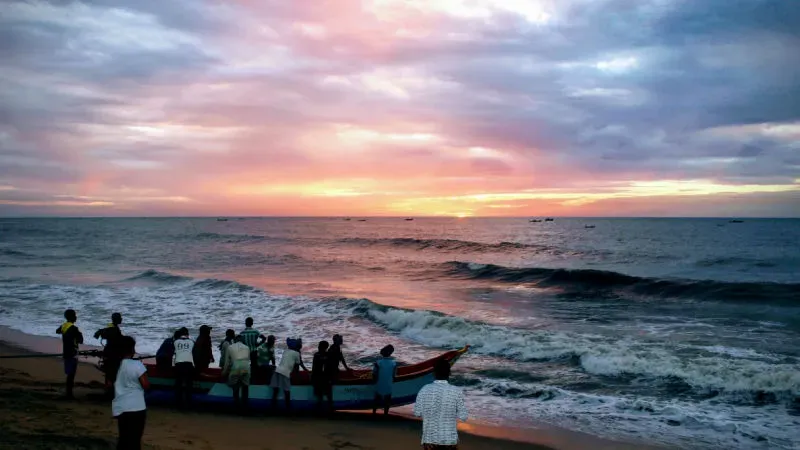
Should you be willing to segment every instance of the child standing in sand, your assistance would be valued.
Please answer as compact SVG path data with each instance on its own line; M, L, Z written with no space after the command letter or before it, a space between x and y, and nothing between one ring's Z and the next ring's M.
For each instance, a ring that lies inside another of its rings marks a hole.
M117 449L124 449L137 450L141 449L141 442L146 420L146 406L144 393L150 386L145 367L140 361L132 359L135 354L135 339L129 336L123 336L118 343L120 352L123 357L119 367L114 386L115 396L112 403L112 415L117 420L119 433Z

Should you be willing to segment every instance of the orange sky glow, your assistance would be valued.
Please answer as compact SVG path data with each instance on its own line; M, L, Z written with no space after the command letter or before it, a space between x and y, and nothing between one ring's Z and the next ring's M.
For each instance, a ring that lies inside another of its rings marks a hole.
M615 11L614 2L577 0L356 0L193 2L121 4L109 2L10 2L1 17L20 36L6 49L0 70L0 215L138 216L143 215L428 216L800 216L800 112L780 96L765 98L765 89L796 89L800 59L784 57L798 40L773 30L758 40L711 35L698 46L671 46L666 24L693 6L677 1L643 1L636 10ZM647 33L612 27L617 12L648 21ZM29 32L18 24L35 24L42 32ZM762 69L772 63L784 65L774 71Z

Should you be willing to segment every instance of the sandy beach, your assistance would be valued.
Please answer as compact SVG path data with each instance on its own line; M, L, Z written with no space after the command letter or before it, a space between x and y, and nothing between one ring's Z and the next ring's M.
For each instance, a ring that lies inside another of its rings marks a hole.
M406 449L419 448L420 422L411 418L396 415L374 418L364 413L337 413L333 418L262 416L242 417L205 410L187 412L150 406L144 440L145 448L154 449L299 449ZM102 376L89 362L82 363L78 369L74 401L62 401L63 389L62 364L58 357L36 357L38 358L0 359L0 414L4 419L0 424L0 443L3 448L30 449L99 449L114 448L117 430L107 402L101 398ZM523 433L510 429L463 424L460 449L544 450L558 448L592 448L596 449L641 448L629 445L596 439L576 433L550 430L539 433ZM0 355L20 355L34 352L55 353L58 341L3 329L0 333Z

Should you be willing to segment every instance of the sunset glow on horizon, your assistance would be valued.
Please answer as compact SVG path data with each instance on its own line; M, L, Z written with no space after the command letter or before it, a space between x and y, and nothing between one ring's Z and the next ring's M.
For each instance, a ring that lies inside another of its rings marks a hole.
M800 216L800 30L800 3L754 0L749 8L727 1L643 0L634 4L613 0L312 0L304 1L95 0L3 2L0 15L0 216L95 216L230 215L253 216Z

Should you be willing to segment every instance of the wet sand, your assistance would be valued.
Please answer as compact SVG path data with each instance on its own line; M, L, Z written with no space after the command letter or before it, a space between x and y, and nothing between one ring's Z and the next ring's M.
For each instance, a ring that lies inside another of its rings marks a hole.
M243 417L207 410L181 411L160 407L150 407L143 442L148 449L241 449L276 450L359 449L392 450L420 448L421 423L417 420L397 415L386 418L362 413L338 413L330 419L304 416L284 417L258 415ZM0 443L0 448L31 449L114 449L117 434L116 423L111 416L110 403L102 398L102 374L89 362L81 363L76 376L75 401L63 400L63 372L61 359L56 356L18 359L0 359ZM592 449L630 449L643 447L603 440L564 430L520 430L483 426L468 423L461 426L459 449L503 450ZM58 340L27 335L6 328L0 330L0 355L19 355L32 353L55 353L60 349Z

